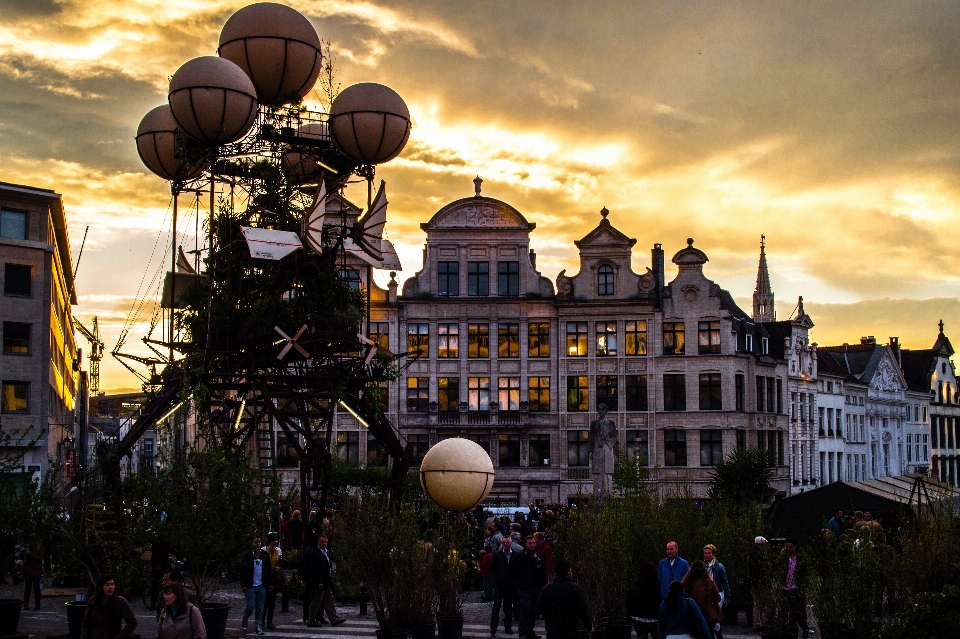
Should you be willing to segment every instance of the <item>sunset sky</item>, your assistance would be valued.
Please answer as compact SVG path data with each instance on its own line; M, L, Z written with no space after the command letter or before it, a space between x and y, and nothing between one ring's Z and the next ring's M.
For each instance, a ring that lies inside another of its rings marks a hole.
M760 234L765 233L779 320L788 318L800 294L816 325L811 338L822 344L857 342L862 335L898 336L905 347L930 348L941 317L954 340L960 340L960 253L955 248L960 212L960 2L532 2L375 1L316 0L288 3L306 15L335 52L338 77L344 87L363 80L387 84L404 96L413 116L411 139L401 157L379 169L390 200L387 234L398 248L407 278L420 267L424 235L418 226L447 202L473 193L473 176L483 177L483 194L509 202L538 226L532 237L540 271L552 280L561 269L578 270L574 242L595 226L605 205L615 226L637 240L633 270L644 272L653 242L662 242L669 258L691 236L710 259L705 272L747 308L755 283ZM149 328L150 304L127 323L137 296L154 296L169 241L170 186L141 166L133 137L145 112L165 102L168 78L191 57L215 54L220 28L233 11L249 3L220 0L0 0L0 180L54 189L63 194L75 260L86 226L90 227L79 269L77 317L86 322L96 314L110 351L126 321L132 353ZM137 388L137 380L110 358L101 365L103 390ZM194 225L191 195L179 200L185 226Z

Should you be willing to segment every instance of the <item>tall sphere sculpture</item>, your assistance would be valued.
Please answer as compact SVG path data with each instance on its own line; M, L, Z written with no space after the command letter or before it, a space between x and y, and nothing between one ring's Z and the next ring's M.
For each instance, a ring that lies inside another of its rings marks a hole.
M323 168L318 161L318 153L306 153L296 150L290 150L283 154L281 160L284 172L289 180L297 184L302 184L314 180L322 174ZM297 136L303 138L320 141L324 140L329 141L329 130L326 122L301 125L298 129Z
M264 104L282 104L297 101L311 91L322 69L321 41L314 28L306 17L291 7L274 3L258 3L244 7L233 14L224 25L219 38L218 54L239 66L249 77L254 84L259 101Z
M375 83L360 83L343 90L334 100L329 117L330 129L335 143L341 152L358 163L368 165L384 163L399 155L408 140L410 129L410 113L403 99L391 88Z
M188 61L177 70L170 82L168 99L171 111L179 127L188 135L207 144L218 145L238 140L249 131L257 115L258 103L254 86L249 78L240 67L226 59L214 56L204 56Z
M420 471L421 485L430 498L441 507L453 511L467 510L483 502L491 490L494 479L493 465L488 454L479 444L463 438L452 438L441 441L428 451L421 462Z
M178 136L182 135L168 105L161 105L148 112L141 121L138 127L136 138L137 150L144 165L152 172L164 179L172 181L182 181L194 179L200 175L204 169L206 162L205 158L188 163L178 152Z

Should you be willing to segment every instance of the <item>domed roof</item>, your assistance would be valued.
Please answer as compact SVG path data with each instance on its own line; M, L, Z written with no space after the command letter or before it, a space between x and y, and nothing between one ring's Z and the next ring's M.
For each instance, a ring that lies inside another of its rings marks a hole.
M237 39L253 37L269 37L282 38L300 41L319 49L321 45L320 39L309 20L293 8L278 3L258 3L244 7L233 14L223 26L219 41L220 46Z

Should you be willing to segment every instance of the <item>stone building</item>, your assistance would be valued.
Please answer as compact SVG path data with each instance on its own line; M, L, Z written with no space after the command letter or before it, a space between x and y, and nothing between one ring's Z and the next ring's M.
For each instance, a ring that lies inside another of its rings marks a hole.
M2 387L2 422L5 433L16 431L22 434L4 454L22 455L24 475L35 478L43 477L50 467L68 462L74 439L74 410L78 389L78 350L74 339L71 307L77 303L67 226L61 196L50 190L0 182L0 252L3 269L1 273L3 294L0 300L3 348L0 357L0 383Z
M772 450L777 463L773 494L785 495L789 488L787 428L787 362L772 353L769 332L735 304L731 295L703 274L708 257L691 240L672 257L679 272L667 284L662 245L653 244L650 266L634 272L632 251L636 241L613 227L604 208L598 225L578 241L580 268L573 276L561 271L554 284L538 271L530 237L535 225L509 204L481 195L478 178L475 195L447 204L421 226L426 233L423 268L404 283L400 294L394 275L384 289L371 282L370 269L356 258L346 266L371 299L369 336L396 353L405 353L400 380L387 386L385 409L420 459L429 447L448 437L468 437L488 450L497 471L490 502L512 504L574 500L590 492L587 431L602 402L618 425L621 448L642 460L650 468L650 479L665 491L683 489L704 496L711 467L736 448L763 445ZM379 463L377 447L354 417L343 412L335 422L338 453L350 463Z
M818 370L825 380L839 378L843 385L845 408L844 427L848 415L851 419L851 440L847 440L842 450L844 455L851 455L850 465L856 464L857 476L868 479L905 474L907 470L905 418L906 414L908 385L900 367L898 340L892 337L889 344L877 344L876 339L872 336L862 338L859 345L844 344L840 346L818 347ZM824 405L824 430L828 428L827 419L829 406Z
M960 450L960 407L955 366L950 358L955 354L950 341L944 333L942 320L939 324L939 333L931 349L903 349L900 354L904 374L915 399L908 404L906 412L911 426L906 436L907 460L908 464L921 471L928 463L930 475L954 486L958 486L958 462ZM930 457L926 455L930 445Z

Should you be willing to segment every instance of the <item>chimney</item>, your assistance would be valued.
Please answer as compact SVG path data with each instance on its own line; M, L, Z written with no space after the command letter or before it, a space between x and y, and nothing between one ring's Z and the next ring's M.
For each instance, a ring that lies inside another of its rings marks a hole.
M861 345L876 345L876 340L875 336L865 336L861 338Z
M536 254L534 249L530 249L529 252L529 257L531 265L535 270L536 268Z
M898 362L898 366L902 369L902 362L901 351L899 343L898 337L889 337L889 345L891 349L896 357Z
M652 252L652 268L656 281L658 294L665 284L665 275L664 270L665 258L661 243L655 243Z

